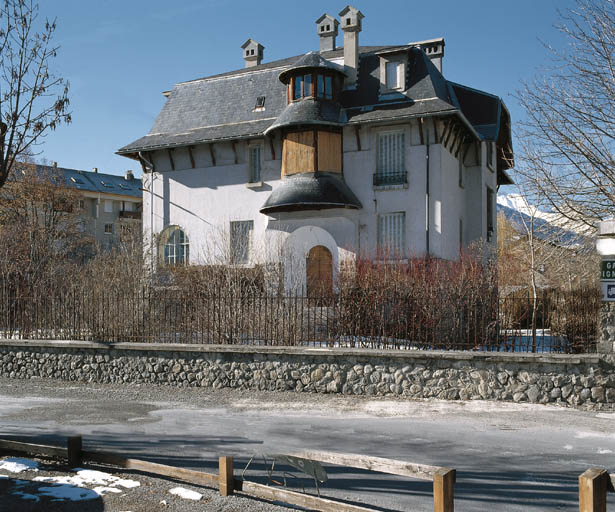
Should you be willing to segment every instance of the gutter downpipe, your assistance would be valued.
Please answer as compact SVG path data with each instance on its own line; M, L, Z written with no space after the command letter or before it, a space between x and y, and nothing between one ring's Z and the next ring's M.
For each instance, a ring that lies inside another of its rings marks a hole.
M143 164L145 168L150 170L150 176L151 176L149 185L150 187L150 254L150 271L152 277L154 273L154 250L153 227L154 213L153 204L154 194L153 190L154 184L154 168L153 163L147 160L141 151L139 151L138 154L139 159Z
M426 193L425 200L426 222L426 257L428 258L430 255L430 191L430 151L429 134L427 131L426 136Z

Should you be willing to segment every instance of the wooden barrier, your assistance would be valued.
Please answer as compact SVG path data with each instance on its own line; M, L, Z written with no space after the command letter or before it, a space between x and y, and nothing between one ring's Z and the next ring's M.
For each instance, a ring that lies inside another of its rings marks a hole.
M234 480L233 461L233 457L227 457L221 456L219 459L219 492L221 496L228 496L233 494L234 488Z
M599 468L591 468L579 476L579 508L580 512L606 512L607 496L607 491L613 491L613 475L609 475L606 470Z
M374 471L400 476L433 481L434 512L454 512L454 486L456 479L456 470L449 468L411 463L397 460L353 454L316 451L306 451L302 452L287 454L288 455L336 465ZM323 508L327 511L335 509Z
M233 457L219 457L219 474L214 474L135 459L128 458L105 452L90 450L83 450L81 436L69 437L65 448L6 440L0 440L0 450L20 452L32 455L67 458L71 467L79 466L84 460L101 463L184 481L190 483L211 487L218 487L221 496L228 496L237 491L268 500L285 502L323 512L373 512L373 509L297 492L280 487L273 487L253 482L234 479L233 464ZM410 463L396 460L352 454L312 451L286 455L337 465L426 480L433 480L434 512L454 512L454 488L456 473L454 469ZM587 508L580 512L600 510Z

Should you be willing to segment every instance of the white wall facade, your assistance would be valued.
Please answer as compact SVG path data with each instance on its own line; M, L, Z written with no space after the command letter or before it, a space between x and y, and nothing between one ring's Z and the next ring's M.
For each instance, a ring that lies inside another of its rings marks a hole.
M312 246L324 245L331 251L336 272L341 261L359 254L374 258L377 248L379 215L395 212L405 212L405 257L423 256L427 252L436 257L455 259L459 256L459 227L462 220L464 246L487 237L486 209L487 185L496 191L496 173L485 166L485 142L481 144L480 155L474 144L467 152L462 148L457 158L440 143L436 144L431 122L425 125L422 145L417 122L406 122L395 125L363 125L359 132L361 151L359 150L354 126L345 126L343 136L343 169L345 181L361 202L362 210L338 209L265 215L258 212L273 190L281 185L281 142L278 134L273 139L273 151L268 138L196 146L192 150L193 167L188 148L156 151L154 157L153 187L150 175L144 175L143 226L147 249L150 232L158 234L169 226L179 226L190 239L190 264L228 263L230 247L229 227L231 221L254 221L249 265L283 260L298 274L305 273L305 259ZM408 184L373 187L373 176L376 171L378 133L389 130L403 130L405 134L405 165L408 176ZM263 186L249 185L248 146L261 144ZM463 186L459 186L459 160L466 153ZM291 281L285 277L287 289Z

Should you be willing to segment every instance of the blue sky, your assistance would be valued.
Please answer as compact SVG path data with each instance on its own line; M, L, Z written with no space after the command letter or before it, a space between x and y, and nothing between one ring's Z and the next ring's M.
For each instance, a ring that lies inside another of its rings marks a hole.
M161 92L172 88L174 83L244 67L240 46L250 36L265 46L265 62L319 49L315 20L325 11L335 16L347 4L317 0L307 2L285 1L161 0L42 0L41 17L57 18L56 42L62 47L52 67L71 82L71 106L74 122L49 134L40 156L61 166L121 174L128 168L141 172L135 162L114 154L117 149L147 133L164 102ZM514 122L522 116L513 95L523 79L531 79L539 68L548 63L549 56L539 40L558 46L566 43L553 27L558 11L574 4L572 0L462 0L418 1L404 0L358 1L351 3L365 14L360 41L362 45L400 44L437 37L445 37L444 74L448 79L498 95L508 104ZM341 30L338 45L343 43Z

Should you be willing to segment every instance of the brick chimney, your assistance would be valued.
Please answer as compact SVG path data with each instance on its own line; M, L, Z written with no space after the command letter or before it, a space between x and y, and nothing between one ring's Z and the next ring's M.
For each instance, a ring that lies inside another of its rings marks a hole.
M442 64L444 53L445 42L443 38L439 38L430 40L422 41L418 44L438 70L442 73Z
M262 61L263 57L263 52L264 48L261 44L254 40L250 38L244 43L241 47L243 51L243 56L245 63L245 68L254 67L260 65Z
M317 30L320 40L320 52L331 51L336 49L336 38L338 34L338 28L339 22L329 14L325 13L315 22L317 25Z
M359 62L359 34L362 29L362 20L365 16L357 9L348 5L339 13L341 26L344 33L344 66L347 77L345 81L345 85L351 87L356 87Z

